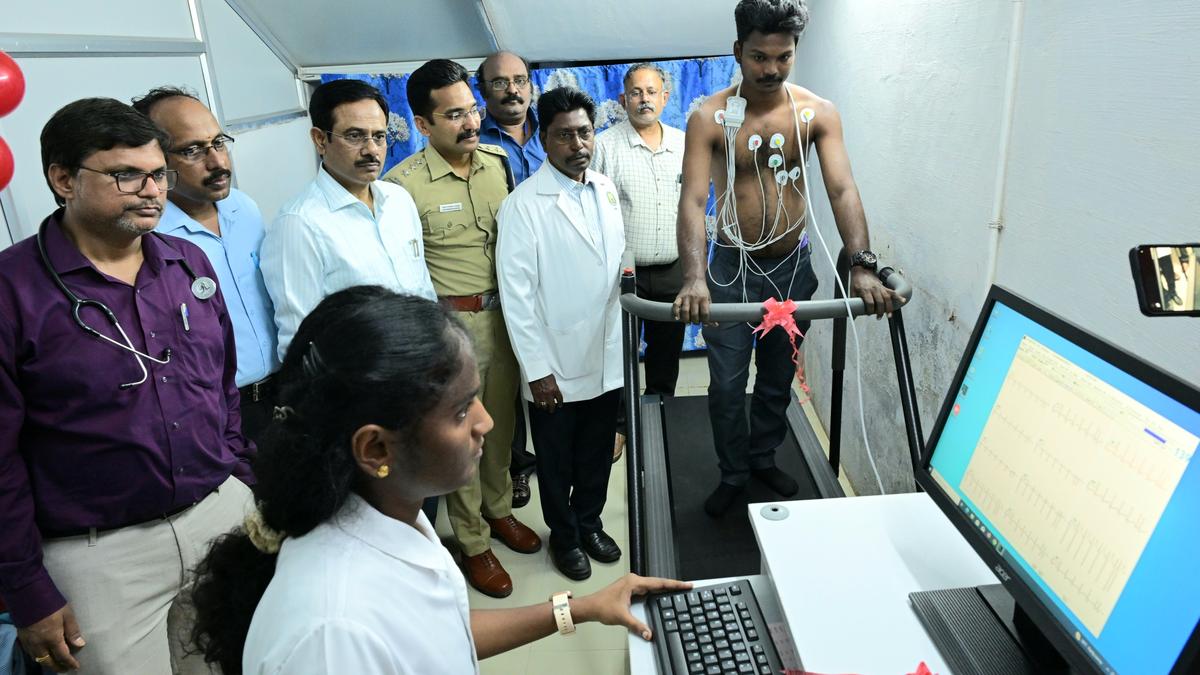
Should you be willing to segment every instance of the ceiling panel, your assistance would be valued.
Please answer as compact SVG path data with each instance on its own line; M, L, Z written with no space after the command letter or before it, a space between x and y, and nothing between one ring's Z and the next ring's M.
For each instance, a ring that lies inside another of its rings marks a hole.
M695 0L607 0L586 3L564 2L560 0L482 0L500 46L518 53L533 61L561 61L626 60L644 58L670 58L730 54L736 35L733 18L734 0L719 2L699 2Z
M607 0L585 4L552 0L345 0L336 4L320 0L225 0L285 62L296 68L422 61L440 57L457 59L486 56L498 45L536 61L587 61L704 56L730 53L735 36L733 2L697 2L693 0Z
M457 58L486 55L494 49L478 0L345 0L335 3L318 0L226 0L281 58L295 67L308 67L424 60L440 57Z

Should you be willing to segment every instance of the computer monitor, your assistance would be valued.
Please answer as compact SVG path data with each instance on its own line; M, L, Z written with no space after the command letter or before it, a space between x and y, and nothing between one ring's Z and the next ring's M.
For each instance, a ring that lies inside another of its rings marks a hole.
M911 596L919 616L954 670L986 672L989 657L970 654L980 631L1014 632L1025 656L1049 644L1073 671L1144 674L1197 672L1200 667L1200 476L1200 391L1002 288L992 287L931 436L917 479L995 573L1016 605L1016 621L993 608L995 625L955 625L955 608L927 614L918 595ZM1051 658L1031 668L1033 673L1066 668ZM1200 357L1200 337L1193 355Z

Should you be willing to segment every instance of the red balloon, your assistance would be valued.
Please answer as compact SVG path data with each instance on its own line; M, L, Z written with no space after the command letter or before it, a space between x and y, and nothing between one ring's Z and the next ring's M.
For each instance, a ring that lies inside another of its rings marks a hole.
M25 89L25 80L19 66L7 53L0 51L0 117L7 115L15 109L22 100Z
M0 139L0 190L3 190L9 184L14 172L14 163L13 156L9 147L1 136Z

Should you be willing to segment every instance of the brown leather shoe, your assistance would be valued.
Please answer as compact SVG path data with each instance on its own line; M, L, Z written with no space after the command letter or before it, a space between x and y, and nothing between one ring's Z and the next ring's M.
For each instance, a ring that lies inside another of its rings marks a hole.
M485 518L491 530L491 536L500 540L509 548L515 552L529 554L541 550L542 542L539 536L530 528L520 522L511 514L507 517L496 519Z
M464 558L464 569L467 580L475 589L484 594L496 598L503 598L509 596L513 590L512 580L492 551L490 549L476 556L468 556Z

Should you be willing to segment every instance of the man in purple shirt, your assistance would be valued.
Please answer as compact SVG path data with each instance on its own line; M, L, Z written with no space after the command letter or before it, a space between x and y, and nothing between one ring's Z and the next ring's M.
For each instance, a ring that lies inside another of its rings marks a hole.
M0 253L0 510L4 524L0 545L0 597L10 609L25 650L44 666L58 672L81 667L89 673L208 672L200 657L184 658L190 626L189 602L181 592L211 539L241 523L250 497L252 445L241 435L233 332L213 269L201 249L181 239L153 234L176 175L165 167L165 136L149 119L115 99L78 100L56 112L41 135L43 170L60 208L43 221L37 234Z

